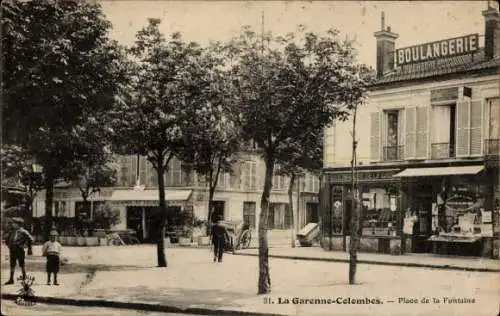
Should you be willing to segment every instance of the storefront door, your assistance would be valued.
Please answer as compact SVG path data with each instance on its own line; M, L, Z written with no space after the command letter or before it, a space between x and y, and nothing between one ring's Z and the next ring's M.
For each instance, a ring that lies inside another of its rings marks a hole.
M413 206L415 210L415 215L417 216L417 220L414 225L413 233L412 252L420 253L425 252L430 252L431 250L429 244L428 239L432 234L432 196L422 196L420 197L415 197L414 200Z

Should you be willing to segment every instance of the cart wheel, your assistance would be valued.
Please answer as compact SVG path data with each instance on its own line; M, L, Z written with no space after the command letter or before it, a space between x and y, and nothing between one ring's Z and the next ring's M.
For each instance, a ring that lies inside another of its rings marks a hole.
M240 248L243 249L247 249L250 247L251 239L251 235L250 231L245 231L242 235L240 240Z

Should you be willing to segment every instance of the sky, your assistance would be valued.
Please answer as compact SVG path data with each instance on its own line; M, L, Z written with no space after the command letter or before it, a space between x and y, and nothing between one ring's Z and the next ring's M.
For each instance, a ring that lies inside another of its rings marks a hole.
M479 43L483 47L484 19L481 12L487 8L487 1L216 1L174 1L158 0L154 1L136 0L99 0L107 17L113 23L112 37L125 45L131 45L138 30L147 24L147 18L158 18L162 20L161 29L165 36L179 30L185 40L206 44L212 41L225 41L237 34L242 26L249 25L259 32L262 27L262 13L264 13L264 30L282 35L295 30L298 25L305 25L307 29L321 34L331 28L338 29L343 37L348 36L358 42L358 61L374 67L376 59L376 44L373 33L381 29L381 12L385 11L385 24L400 36L396 41L397 48L475 33L480 34Z

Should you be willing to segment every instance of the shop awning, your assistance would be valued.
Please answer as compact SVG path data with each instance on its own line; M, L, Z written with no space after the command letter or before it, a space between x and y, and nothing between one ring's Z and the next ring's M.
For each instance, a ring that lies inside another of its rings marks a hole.
M393 177L400 177L398 178L407 177L426 177L437 176L460 175L476 175L484 169L484 166L472 166L450 167L445 167L423 168L410 168L406 169L399 173L394 175Z
M159 201L159 195L158 190L115 190L112 194L109 200L114 201ZM192 193L192 190L165 190L165 196L167 201L185 201L189 199Z

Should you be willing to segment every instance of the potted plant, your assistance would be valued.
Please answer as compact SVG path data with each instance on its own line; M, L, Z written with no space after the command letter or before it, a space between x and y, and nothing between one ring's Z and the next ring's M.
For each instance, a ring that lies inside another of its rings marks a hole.
M188 246L191 244L192 240L192 234L193 230L191 226L185 225L182 230L182 234L180 238L179 236L179 244L182 246Z
M96 236L94 236L94 230L95 224L94 226L94 221L90 220L86 222L85 246L97 246L99 243L98 237Z
M209 245L210 243L210 237L206 235L206 228L207 222L203 220L195 220L194 228L193 233L193 239L197 241L198 245L203 246Z
M79 246L85 246L85 238L84 234L78 234L76 238L76 245Z
M94 232L93 237L95 238L92 242L98 245L107 245L106 235L105 231L110 229L114 226L120 223L120 212L118 209L114 209L108 202L104 204L100 204L94 211L93 218L93 230Z

